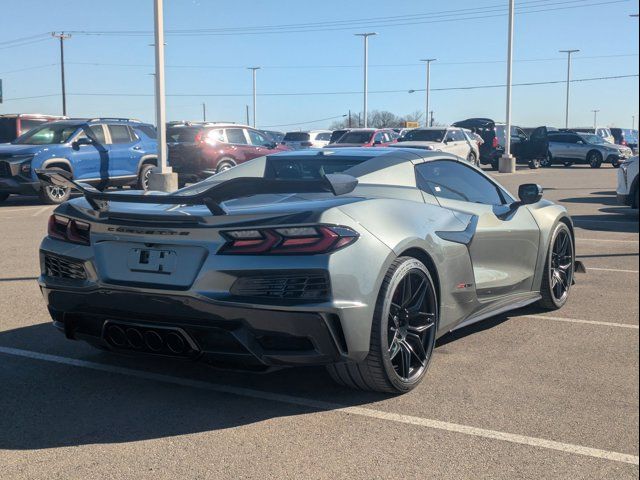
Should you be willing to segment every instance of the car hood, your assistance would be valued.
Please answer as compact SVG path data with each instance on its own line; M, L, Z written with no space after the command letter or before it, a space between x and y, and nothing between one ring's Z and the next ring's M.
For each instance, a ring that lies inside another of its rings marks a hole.
M39 145L24 145L12 144L0 144L0 156L11 156L28 155L32 155L42 151L47 146Z
M368 144L356 143L334 143L336 144L331 144L326 147L330 148L350 148L368 146Z

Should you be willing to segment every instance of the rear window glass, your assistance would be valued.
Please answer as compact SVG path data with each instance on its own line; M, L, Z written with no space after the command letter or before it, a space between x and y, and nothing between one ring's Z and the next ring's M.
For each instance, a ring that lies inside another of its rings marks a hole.
M174 143L194 143L197 135L201 130L200 128L182 127L169 127L167 130L167 141Z
M284 137L284 141L290 141L294 142L301 141L307 141L310 139L310 135L308 133L304 132L287 132Z
M370 142L373 134L373 132L364 132L352 131L347 133L339 139L336 143L343 144L364 144Z
M17 134L16 119L14 118L0 118L0 143L5 143L10 142L16 139Z
M132 142L133 138L132 132L130 128L126 125L109 125L108 127L110 131L111 136L111 140L113 144L117 144L128 143Z
M320 158L315 158L303 157L297 158L285 157L287 158L268 157L265 178L310 180L310 179L321 179L325 174L341 173L369 159L368 157Z
M337 130L332 133L330 139L330 143L334 143L338 141L348 130Z
M149 138L155 139L157 135L156 130L153 126L149 125L141 125L136 127L136 128Z
M20 134L26 133L30 130L47 122L47 120L43 119L31 119L21 118L20 123Z
M440 142L443 140L446 132L446 130L413 130L406 133L403 138L403 141L419 141Z

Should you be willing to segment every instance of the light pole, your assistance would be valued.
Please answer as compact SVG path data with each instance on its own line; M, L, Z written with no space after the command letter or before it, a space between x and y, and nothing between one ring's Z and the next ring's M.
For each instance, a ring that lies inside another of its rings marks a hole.
M248 69L252 71L253 94L253 127L256 128L257 122L256 118L257 110L257 71L261 69L261 67L248 67Z
M558 52L567 54L567 70L566 93L566 100L565 123L565 128L569 128L569 118L570 96L571 70L571 64L572 54L576 53L581 51L578 49L574 49L570 50L561 50Z
M591 112L594 113L594 121L593 125L594 127L594 131L597 127L597 115L600 111L599 109L595 109Z
M516 163L515 158L511 156L511 117L512 109L511 105L512 97L512 81L513 59L514 20L515 14L515 0L509 0L508 42L507 61L507 75L506 98L506 106L505 149L505 153L499 161L499 172L506 173L511 173L516 171Z
M364 41L364 83L363 110L363 114L364 118L363 123L364 128L367 128L368 124L368 45L369 37L377 35L377 33L373 32L367 32L369 33L354 34L357 36L363 37Z
M430 71L431 63L438 60L434 58L430 58L428 59L421 59L420 61L426 63L426 100L425 117L425 121L427 127L432 126L428 120L430 109Z
M65 72L64 49L64 40L68 39L72 36L63 32L57 33L52 31L52 37L59 39L60 49L60 55L61 77L62 101L62 110L63 116L67 116L66 99L66 91Z
M177 190L178 184L177 174L173 173L171 168L167 164L166 125L165 71L164 42L163 0L154 0L154 40L155 62L155 100L158 156L157 163L157 168L152 171L148 179L148 189L153 190L169 192Z

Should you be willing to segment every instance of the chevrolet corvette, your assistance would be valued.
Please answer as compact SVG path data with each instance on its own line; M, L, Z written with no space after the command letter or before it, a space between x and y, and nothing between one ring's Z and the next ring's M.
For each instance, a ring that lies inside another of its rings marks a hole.
M39 282L54 325L67 336L112 352L205 361L221 368L265 371L288 366L325 365L333 379L346 387L401 394L419 385L430 365L436 340L451 331L533 303L544 309L560 309L567 301L580 263L575 261L574 223L564 208L542 198L542 188L535 184L520 185L517 199L480 169L449 153L397 148L345 148L283 153L261 157L172 193L128 191L102 192L89 185L75 182L69 172L53 169L38 170L38 177L46 184L76 188L82 195L55 208L40 248L41 271Z

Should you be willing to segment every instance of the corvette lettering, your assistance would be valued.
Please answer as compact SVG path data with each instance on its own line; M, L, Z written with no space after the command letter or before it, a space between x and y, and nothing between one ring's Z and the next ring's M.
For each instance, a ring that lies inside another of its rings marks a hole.
M141 235L150 235L173 236L186 236L190 235L190 232L183 231L165 230L147 230L134 228L120 227L108 227L107 231L111 232Z

